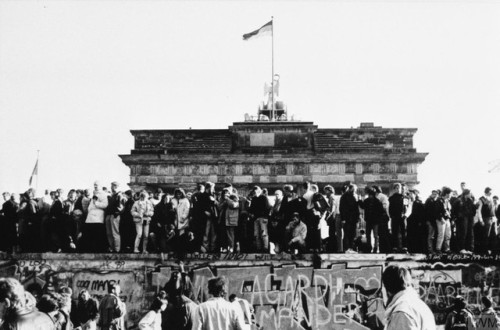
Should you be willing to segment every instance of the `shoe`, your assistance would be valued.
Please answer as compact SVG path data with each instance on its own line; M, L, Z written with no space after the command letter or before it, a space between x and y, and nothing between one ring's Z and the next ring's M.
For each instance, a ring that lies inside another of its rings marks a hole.
M471 255L474 254L470 251L463 249L458 252L461 254L467 255Z
M134 249L134 253L139 253L141 252L137 249Z

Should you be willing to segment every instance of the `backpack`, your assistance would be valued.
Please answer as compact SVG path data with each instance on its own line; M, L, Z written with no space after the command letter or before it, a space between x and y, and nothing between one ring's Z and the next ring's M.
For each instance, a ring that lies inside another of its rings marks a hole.
M453 323L451 329L454 330L468 329L468 321L467 314L466 310L462 310L458 312L459 313L454 312Z

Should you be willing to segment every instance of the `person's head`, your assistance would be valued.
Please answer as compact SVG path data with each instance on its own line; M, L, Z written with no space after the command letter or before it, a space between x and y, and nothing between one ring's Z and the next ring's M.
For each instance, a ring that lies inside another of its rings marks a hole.
M254 186L252 190L253 193L255 197L257 197L261 195L262 191L262 189L258 186Z
M76 190L72 189L68 192L68 200L72 201L76 201L77 197L77 195Z
M488 309L492 307L492 301L491 297L484 296L481 298L481 302L485 309Z
M310 186L310 190L314 193L318 193L319 192L319 188L317 184L311 184Z
M174 191L174 198L178 199L178 200L182 199L186 197L184 190L181 188L176 188Z
M324 192L327 196L329 196L333 194L334 194L334 188L330 185L328 185L323 188Z
M451 188L444 186L446 187L443 187L441 194L442 197L446 199L450 198L451 196L452 191Z
M51 191L51 195L50 193L52 200L56 201L55 200L59 198L59 193L56 189L56 191Z
M8 201L10 198L10 194L9 192L5 192L2 194L4 201Z
M157 189L154 193L154 198L156 199L160 199L163 194L163 190L161 188L157 188Z
M133 194L132 190L126 190L124 194L128 201L129 200L132 198Z
M112 193L116 193L117 192L119 187L119 183L116 181L115 181L111 183L111 189Z
M467 188L466 182L461 182L460 185L462 192Z
M166 309L168 302L166 299L162 299L158 297L156 297L153 301L150 307L150 310L158 313L163 311Z
M205 190L205 184L203 183L197 183L197 184L196 188L199 193L203 193Z
M101 189L101 185L99 181L95 181L94 184L94 191L100 191Z
M311 184L309 181L304 181L306 182L303 182L302 186L304 190L305 191L306 191L310 190Z
M81 189L77 189L76 191L76 195L78 199L79 198L83 195L83 191Z
M80 299L85 302L89 300L90 298L90 294L87 289L82 289L79 294L79 299Z
M395 193L401 194L403 190L401 183L395 183L392 188L394 194Z
M206 192L212 195L215 193L215 184L211 182L206 182L205 185L205 192Z
M495 195L494 197L493 195L493 201L495 205L498 204L499 197Z
M430 198L431 197L432 199L436 199L437 198L439 194L438 190L432 190Z
M85 189L84 192L84 196L88 198L90 197L90 189Z
M375 190L371 187L366 187L365 190L366 194L370 197L375 197L376 195L376 194Z
M26 303L24 287L20 283L19 281L13 278L0 278L0 319L3 319L4 312L10 309L19 309L24 307Z
M230 295L228 299L229 299L230 302L234 302L237 297L236 294L234 294L234 293Z
M468 189L464 189L462 192L462 196L466 198L470 198L471 196L471 191Z
M411 201L415 201L418 197L419 195L419 191L415 189L411 189L409 192L409 194Z
M347 192L351 194L354 194L356 192L357 188L358 187L354 184L349 184Z
M231 193L229 189L228 188L224 188L221 193L221 200L224 200L229 199Z
M213 278L208 281L208 293L215 297L224 297L227 293L227 282L225 278L221 277L216 277L218 278Z
M484 191L486 197L487 195L488 197L492 195L492 188L488 187L486 187Z
M38 301L37 307L40 311L49 314L56 312L60 309L59 304L59 303L61 299L61 295L57 293L53 292L42 295L39 302Z
M142 192L141 190L139 197L140 195L140 200L143 201L147 200L149 197L148 193L146 192L148 191L143 190Z
M59 288L58 293L63 294L69 294L71 296L73 294L73 290L69 287L67 286L63 286Z
M27 286L26 291L27 291L32 294L32 296L37 300L35 301L39 301L39 300L43 294L43 290L41 285L38 283L32 283Z
M465 300L463 296L457 295L454 300L453 304L453 308L458 311L461 310L465 309L467 305Z
M390 265L386 267L382 275L382 282L385 289L387 293L389 300L395 295L399 292L404 290L411 286L411 282L412 280L410 272L408 268L397 265Z
M25 193L27 199L31 199L30 200L34 198L35 196L35 189L31 188L29 188Z
M300 222L300 214L298 212L294 212L292 215L291 220L295 226L296 225Z
M284 195L287 197L292 197L293 195L293 186L291 185L284 185L283 188Z
M115 283L110 283L112 284L108 284L108 293L113 294L117 296L119 296L121 292L121 288L119 284Z
M68 312L68 313L71 312L72 294L66 293L59 293L59 297L60 299L58 300L59 308Z
M276 201L278 201L282 200L283 196L283 192L280 190L276 190L274 193L274 195L276 199Z

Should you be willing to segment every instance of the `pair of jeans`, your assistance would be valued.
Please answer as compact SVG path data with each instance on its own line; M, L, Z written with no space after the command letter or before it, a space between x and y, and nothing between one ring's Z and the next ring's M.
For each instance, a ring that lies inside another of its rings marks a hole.
M134 252L139 252L139 247L142 237L142 243L143 247L142 251L143 253L147 252L147 246L149 235L149 223L143 224L142 220L140 223L135 223L136 231L136 237L134 247Z
M366 223L366 234L368 243L370 247L374 247L372 249L373 253L378 253L379 251L379 224ZM371 239L371 235L373 231L374 240L374 244L372 245Z
M393 248L397 249L398 250L402 250L403 248L407 248L406 235L406 221L403 217L399 217L397 218L391 218L391 226L392 234Z
M203 238L203 247L206 253L207 252L215 252L215 251L217 247L217 235L216 220L211 217L207 217L205 230Z
M120 215L114 216L116 215L107 215L105 219L106 231L109 249L115 252L120 252L121 245L121 241L119 229L120 225Z
M254 231L255 245L257 252L268 252L269 250L268 224L268 219L264 217L260 217L256 219L255 218L254 227Z
M440 252L442 251L447 252L450 250L451 228L451 224L449 219L437 219L436 222L437 235L436 242L436 252Z

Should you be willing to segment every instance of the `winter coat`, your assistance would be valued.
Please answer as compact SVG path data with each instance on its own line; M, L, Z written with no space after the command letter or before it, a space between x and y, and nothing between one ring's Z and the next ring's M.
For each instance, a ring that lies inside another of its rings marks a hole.
M148 199L142 201L140 200L136 201L132 207L131 213L133 217L135 223L142 223L145 221L149 224L151 220L151 218L154 214L154 207L150 200L146 200Z
M227 226L233 227L238 226L239 214L239 203L238 199L233 197L233 196L237 196L236 195L232 195L233 199L229 199L225 201L221 204L221 210L220 214L223 219L219 219Z
M97 223L104 224L105 213L105 209L106 209L108 205L108 201L107 196L103 193L99 193L97 196L97 200L91 199L88 208L88 212L87 216L86 223Z
M191 206L189 200L185 197L180 198L179 200L175 198L171 199L172 209L176 212L175 223L176 228L182 233L189 227L189 222L190 208Z

